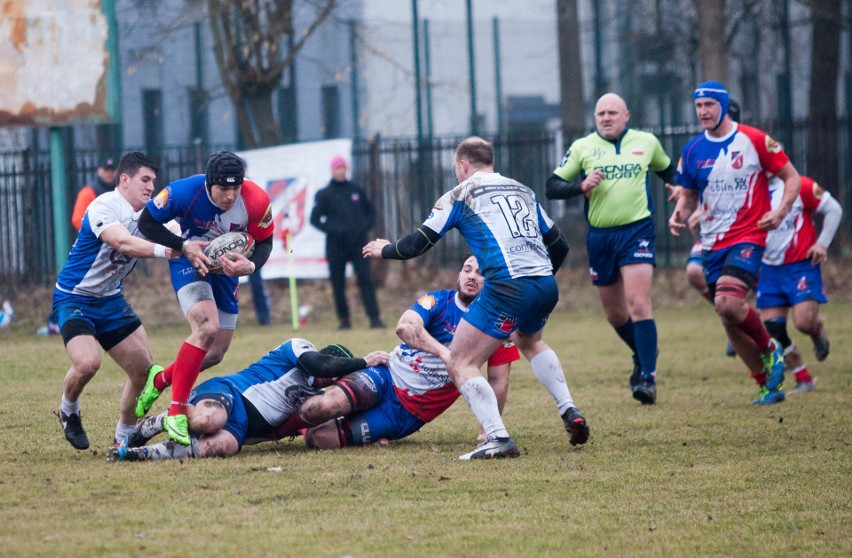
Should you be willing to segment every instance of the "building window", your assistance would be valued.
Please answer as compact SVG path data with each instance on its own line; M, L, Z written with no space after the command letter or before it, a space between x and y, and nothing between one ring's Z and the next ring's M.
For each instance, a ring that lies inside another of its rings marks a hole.
M164 133L163 126L162 92L158 89L143 90L143 115L145 148L149 155L154 154L159 152L163 146Z
M189 95L190 125L190 142L200 138L202 145L208 145L208 97L205 90L196 88L189 88Z
M340 120L339 91L337 86L332 85L322 87L323 126L323 137L326 139L340 137Z
M298 130L297 111L295 89L291 86L279 88L278 93L278 105L279 125L283 143L295 143L298 139Z

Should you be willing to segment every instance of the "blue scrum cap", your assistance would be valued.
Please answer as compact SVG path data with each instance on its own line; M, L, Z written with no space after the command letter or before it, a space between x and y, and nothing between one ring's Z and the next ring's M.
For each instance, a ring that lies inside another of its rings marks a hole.
M709 98L719 103L721 107L720 117L716 124L717 128L728 112L729 106L729 96L726 88L721 82L715 81L706 81L698 86L693 93L693 100L701 98Z

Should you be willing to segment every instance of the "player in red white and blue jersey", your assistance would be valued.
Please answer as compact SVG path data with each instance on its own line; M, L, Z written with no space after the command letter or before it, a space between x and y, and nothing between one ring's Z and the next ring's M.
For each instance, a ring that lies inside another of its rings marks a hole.
M53 308L71 364L66 376L58 414L66 438L76 449L87 449L90 442L81 422L79 399L86 384L94 377L101 365L101 347L126 373L128 378L121 397L120 416L115 433L116 440L125 437L135 425L134 402L144 385L153 360L145 328L123 295L121 282L134 268L139 257L164 257L178 255L145 239L136 226L140 212L153 193L157 164L144 153L132 152L123 156L117 169L119 182L115 190L98 196L88 207L83 219L80 231L65 265L58 275L53 297Z
M705 131L687 143L682 152L677 181L683 188L669 222L670 231L677 237L701 199L701 236L703 247L705 277L717 312L738 355L745 362L761 389L752 402L759 404L772 404L783 400L784 363L781 345L772 338L755 310L746 301L747 290L755 286L766 242L767 231L778 227L789 212L800 188L800 177L779 143L760 130L734 122L727 113L729 98L723 83L708 81L698 86L693 94L696 115ZM785 184L782 200L775 210L770 207L767 172L777 175Z
M469 137L459 143L454 154L454 170L460 184L442 196L435 204L430 215L416 231L393 243L381 238L369 243L362 249L365 257L396 259L408 259L421 255L453 228L458 229L478 261L485 280L483 291L471 305L457 329L450 349L440 354L454 382L486 432L487 438L476 450L459 458L464 460L481 458L518 456L517 449L502 421L493 389L479 372L482 365L500 344L514 332L517 345L530 362L536 376L548 389L557 401L562 401L567 390L562 368L556 355L542 339L543 328L558 299L558 290L553 274L559 268L568 252L567 242L539 203L533 191L519 182L495 172L493 146L479 137ZM564 413L563 420L568 425L572 418Z
M141 419L165 387L172 384L172 400L165 426L171 438L184 445L190 444L185 413L188 395L201 370L214 365L221 361L231 342L237 321L238 307L239 277L252 274L266 262L272 249L273 229L270 201L265 191L252 181L245 179L245 162L234 153L223 151L215 154L208 160L206 175L198 175L172 182L148 203L140 216L139 227L150 239L182 253L183 257L170 262L172 286L192 331L180 348L174 362L161 372L152 372L137 404L136 413ZM242 230L255 238L255 250L249 259L234 251L221 260L223 274L208 274L209 260L204 253L204 247L212 240L225 233ZM181 236L172 233L162 225L173 218L180 224Z
M323 394L307 399L299 412L306 422L320 425L308 430L304 436L311 447L328 448L375 443L384 439L395 440L411 435L450 407L460 395L451 378L441 354L446 353L460 322L482 289L484 280L473 255L465 260L458 276L457 290L439 290L422 295L404 312L395 329L403 342L391 352L387 366L373 367L345 377ZM502 408L506 398L510 365L519 358L517 347L510 342L503 342L488 359L488 375ZM572 445L585 443L589 436L589 428L575 407L569 391L566 401L556 402L577 415L570 431Z
M144 446L150 439L164 431L165 412L158 416L149 417L139 423L133 433L126 438L120 446L110 450L109 461L133 461L211 457L229 457L238 453L244 445L277 440L285 436L282 432L292 417L298 418L297 408L307 398L320 393L320 388L336 378L367 367L387 363L387 353L375 351L362 358L354 358L351 352L341 345L334 344L318 350L309 340L294 338L283 343L243 370L230 375L211 378L198 385L191 393L187 410L191 441L190 445L186 446L170 441Z
M827 302L823 287L820 265L827 260L827 250L839 226L843 211L839 203L810 177L801 176L802 188L789 213L779 227L769 232L757 289L756 305L771 335L780 342L784 350L785 362L797 381L792 392L808 392L816 388L798 349L788 335L786 324L788 314L791 307L796 328L811 337L817 361L823 361L829 354L829 343L819 312L819 305ZM774 177L770 182L771 207L777 207L783 197L784 183ZM813 218L815 212L824 216L822 229L818 238Z

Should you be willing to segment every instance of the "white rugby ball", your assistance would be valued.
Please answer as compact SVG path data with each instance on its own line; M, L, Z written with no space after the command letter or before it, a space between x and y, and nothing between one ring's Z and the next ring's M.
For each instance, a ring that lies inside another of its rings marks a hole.
M205 254L211 261L211 265L208 266L210 272L215 273L221 273L223 268L220 260L228 254L232 252L236 252L248 258L253 254L255 242L254 238L248 233L241 231L235 231L226 233L212 240L205 250Z

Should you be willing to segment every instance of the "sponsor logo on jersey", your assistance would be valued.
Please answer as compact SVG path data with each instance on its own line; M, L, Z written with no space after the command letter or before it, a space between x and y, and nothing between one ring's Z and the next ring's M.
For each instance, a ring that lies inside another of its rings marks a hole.
M599 170L603 173L606 180L628 179L636 177L642 172L642 166L637 163L635 164L595 166L594 170Z
M703 192L708 193L735 192L748 190L748 184L746 178L734 178L734 184L729 184L725 179L718 179L713 181L712 184L709 180Z
M436 302L435 298L430 295L424 295L417 300L417 303L422 307L427 310L431 309L435 306Z
M563 167L566 165L571 154L571 150L567 150L569 151L566 151L563 157L559 166Z
M598 278L598 273L594 270L595 269L590 267L589 270L590 276L592 280L597 280Z
M744 157L743 153L738 151L733 151L731 154L732 168L736 169L740 169L743 167Z
M712 168L715 164L715 159L708 159L704 160L698 160L696 164L697 168L699 169Z
M353 192L351 195L351 201L357 203L360 199L360 194L356 192Z
M641 147L635 147L631 152L631 154L638 156L644 155L645 152L644 151Z
M797 283L797 290L800 291L804 291L808 289L808 284L807 279L805 276L801 276L803 277L800 277Z
M814 197L818 200L822 198L824 190L823 189L820 185L815 182L813 183L812 192Z
M767 134L765 137L765 145L767 150L771 153L778 153L782 151L782 147L780 143L775 140Z
M165 207L168 201L168 188L164 188L158 195L154 197L154 205L159 209Z
M539 250L539 246L533 242L527 241L522 244L509 247L507 251L510 253L519 253L524 252L535 251ZM518 235L521 233L517 233Z
M752 255L753 251L753 247L748 246L750 247L745 247L740 250L740 257L744 259L749 259Z

